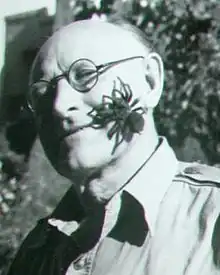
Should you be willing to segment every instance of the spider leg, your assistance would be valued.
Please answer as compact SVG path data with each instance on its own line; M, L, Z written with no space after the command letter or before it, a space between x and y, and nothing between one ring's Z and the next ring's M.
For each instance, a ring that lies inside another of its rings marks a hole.
M126 87L126 84L121 80L120 79L121 83L121 88L123 89L122 94L123 99L126 100L127 100L128 94Z
M117 77L120 82L121 86L120 87L121 94L124 100L127 100L125 101L130 102L131 99L133 95L132 91L129 84L125 84L120 77ZM123 88L123 92L122 90Z
M125 84L120 78L121 86L123 88L125 95L124 94L124 99L129 102L131 100L133 93L132 95L132 91L129 84Z
M126 84L124 84L126 95L126 99L129 103L133 95L132 91L130 87L130 85Z
M140 114L143 114L147 112L141 107L138 107L132 110L134 112L141 111Z
M92 114L96 111L93 109L86 114L91 117L95 114Z
M117 122L116 122L118 127L117 130L115 138L115 143L114 147L112 151L112 155L113 154L119 145L125 140L126 134L130 133L129 132L129 126L127 126L126 122L123 120L117 120ZM121 134L121 139L120 137Z
M119 81L121 85L120 86L120 91L122 94L122 90L123 86L122 83L123 83L120 77L117 77L117 78Z
M110 104L106 101L109 100L112 102L113 101L112 97L107 95L103 95L102 100L102 104Z
M117 100L121 98L123 98L123 92L122 94L121 90L116 89L112 91L112 96L113 100Z
M88 116L93 117L95 116L104 110L105 110L105 104L100 104L100 105L93 107L92 110L87 113Z
M114 79L113 90L116 89L116 79L115 81Z
M121 139L119 139L120 136L120 132L118 132L118 138L117 143L117 147L124 141L124 137L122 134Z
M131 103L130 107L133 108L138 102L139 104L139 99L138 98L134 99L135 100Z
M118 124L120 129L120 133L122 138L121 137L121 141L118 142L121 143L123 141L125 132L126 124L127 123L123 120L124 121L120 121Z
M120 77L117 77L117 78L119 81L121 85L120 84L120 89L118 90L117 91L121 98L122 97L124 100L125 98L125 97L123 93L124 91L124 84Z
M120 98L122 95L121 90L121 86L119 91L116 87L116 81L114 81L114 84L112 92L112 99L113 101L117 100L118 97ZM117 95L118 93L118 96Z
M111 139L112 139L113 135L118 132L118 126L116 121L112 127L111 127L107 133L108 138Z
M123 141L123 137L120 141L119 139L120 135L120 131L117 131L116 134L115 140L115 144L112 151L112 154L114 154L114 153L117 148L121 143Z
M121 78L119 77L116 78L119 80L120 84L120 90L118 91L120 95L120 97L122 97L125 101L126 99L126 91L124 85L125 87L125 85Z
M112 150L111 154L115 154L114 153L117 147L118 131L117 133L116 131L115 143Z

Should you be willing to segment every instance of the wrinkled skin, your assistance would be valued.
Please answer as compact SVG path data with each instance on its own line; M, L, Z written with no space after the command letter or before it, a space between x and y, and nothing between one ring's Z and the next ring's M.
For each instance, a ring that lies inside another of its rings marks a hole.
M35 105L35 113L39 136L46 154L48 158L54 167L59 173L72 180L80 191L84 187L85 183L92 179L100 177L103 171L107 169L111 166L115 168L120 167L122 160L132 158L128 155L134 145L140 143L140 139L147 141L147 137L143 138L140 134L136 134L135 138L131 142L123 141L112 156L112 150L114 146L114 140L106 137L112 123L102 129L95 129L88 127L63 138L63 136L77 127L86 125L91 122L91 118L87 114L95 106L101 103L103 95L111 96L112 92L113 86L120 87L118 76L125 83L129 85L135 97L139 99L140 106L147 108L151 108L150 102L155 102L151 100L151 92L152 88L146 80L146 67L142 59L135 59L117 65L108 70L100 76L97 83L89 92L81 93L75 90L69 83L66 78L62 78L53 85L49 85L47 88L40 86L32 96L33 101ZM107 23L85 20L70 25L55 33L46 43L40 51L34 63L30 83L37 82L43 79L49 81L55 77L66 72L72 63L78 59L83 58L87 58L93 61L97 65L134 56L142 56L147 58L146 48L144 47L126 31ZM142 152L139 160L144 160L145 156ZM110 187L102 185L102 189L106 191ZM152 66L152 71L155 71L156 66ZM153 145L157 142L157 137L152 144ZM118 171L115 176L119 180ZM148 129L148 133L155 132ZM112 170L111 177L114 178ZM151 142L147 142L151 147ZM135 168L138 166L134 163Z

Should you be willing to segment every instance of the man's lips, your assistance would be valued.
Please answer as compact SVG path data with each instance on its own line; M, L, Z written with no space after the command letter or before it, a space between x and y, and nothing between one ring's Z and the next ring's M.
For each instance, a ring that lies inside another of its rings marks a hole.
M59 136L59 140L61 141L65 138L71 135L75 134L80 131L86 128L91 127L92 124L90 123L82 126L79 126L75 127L68 131L65 131L64 133Z

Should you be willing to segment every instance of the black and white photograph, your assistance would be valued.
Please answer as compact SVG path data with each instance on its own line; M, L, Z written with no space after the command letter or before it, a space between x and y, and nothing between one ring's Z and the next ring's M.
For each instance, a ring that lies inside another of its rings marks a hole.
M0 5L0 218L0 275L220 275L220 2L216 0L42 0L35 1L23 0L1 0Z

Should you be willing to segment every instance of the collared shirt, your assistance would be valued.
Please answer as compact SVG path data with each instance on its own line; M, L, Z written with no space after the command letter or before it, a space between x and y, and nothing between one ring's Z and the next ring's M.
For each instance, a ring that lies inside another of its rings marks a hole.
M93 223L83 231L74 223L73 229L76 233L69 237L62 233L62 226L51 223L46 220L46 229L53 232L39 244L39 238L32 242L33 236L39 236L44 229L35 230L26 242L26 246L36 250L30 257L30 250L24 249L17 257L9 275L22 274L19 269L26 258L31 257L35 262L35 267L39 266L44 257L44 263L55 257L50 266L45 268L41 266L41 274L46 275L45 270L50 270L50 274L58 274L75 275L79 274L92 275L199 275L220 274L220 183L220 174L219 169L201 165L178 162L172 150L164 137L160 145L146 165L129 185L116 195L109 204L105 213L97 213ZM82 210L75 204L74 209L77 214L74 218L66 217L70 204L73 199L64 199L57 211L55 210L54 217L66 223L79 220ZM32 274L29 270L35 270L32 266L25 268L26 274ZM44 252L52 242L54 248L50 248L48 253ZM37 243L42 249L37 252ZM54 244L57 238L60 245ZM80 246L77 254L75 247ZM40 251L46 255L39 256ZM55 266L59 263L59 269ZM75 238L76 243L72 242Z
M161 144L157 149L148 162L132 181L131 183L125 186L124 190L133 196L144 208L145 218L150 230L150 234L153 236L155 229L157 219L159 212L160 206L163 199L174 178L178 171L178 161L173 151L168 144L166 138L161 138Z

